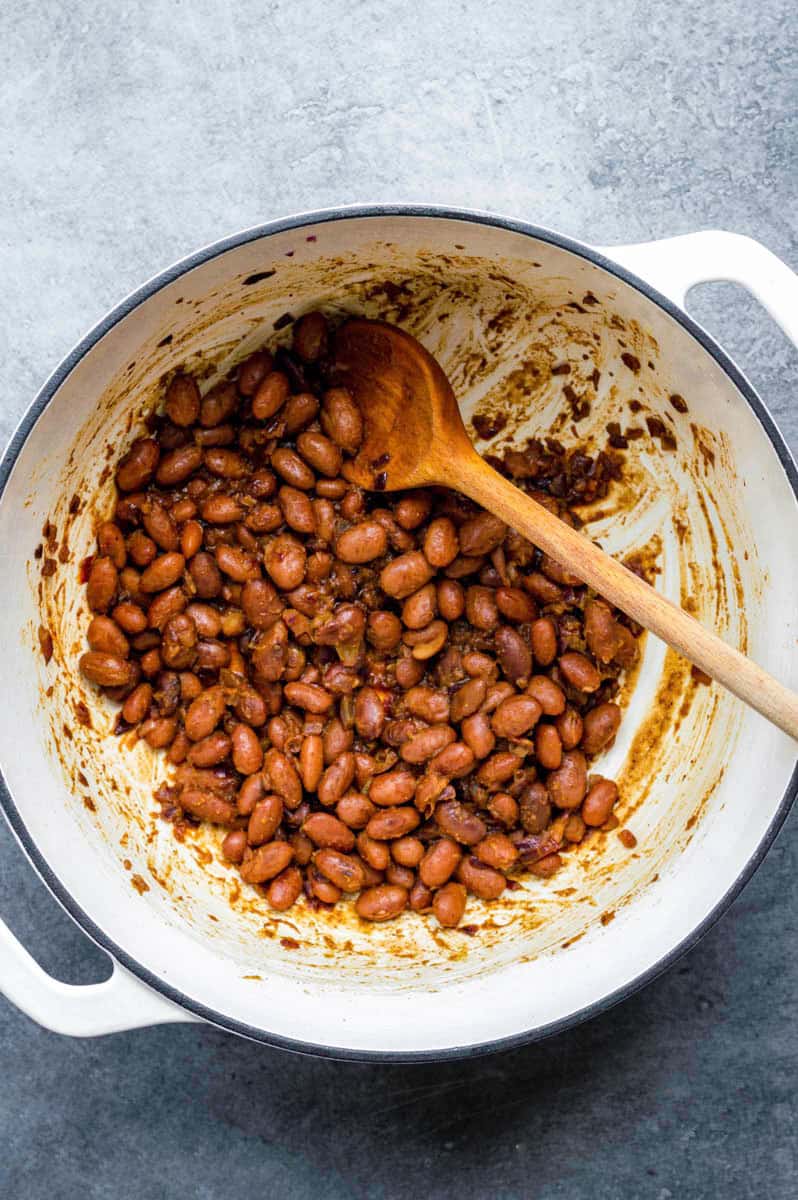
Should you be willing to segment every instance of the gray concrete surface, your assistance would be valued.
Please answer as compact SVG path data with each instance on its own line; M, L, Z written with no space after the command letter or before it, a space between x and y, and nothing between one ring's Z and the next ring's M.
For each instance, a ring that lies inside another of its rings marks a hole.
M42 379L79 336L128 290L175 258L226 233L295 210L355 201L416 200L476 206L519 215L595 242L627 241L716 226L753 234L798 268L795 15L792 0L707 0L702 5L652 0L397 3L359 0L289 4L220 0L113 4L17 0L0 14L0 264L0 435L5 440ZM601 1018L545 1044L473 1063L381 1068L309 1060L269 1051L200 1026L158 1029L77 1042L47 1034L0 1000L0 1197L7 1198L205 1198L254 1193L321 1200L439 1197L554 1200L792 1199L798 1190L796 1153L798 826L793 816L751 885L699 947L640 995ZM798 356L750 297L729 286L698 290L690 307L743 365L798 449ZM75 983L104 977L108 961L76 930L36 879L3 824L0 828L0 912L49 971Z

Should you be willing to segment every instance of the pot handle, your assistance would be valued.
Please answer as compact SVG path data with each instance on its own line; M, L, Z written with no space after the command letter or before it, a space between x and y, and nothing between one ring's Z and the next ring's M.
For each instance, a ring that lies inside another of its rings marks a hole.
M701 282L728 281L742 285L756 297L794 343L798 343L798 275L762 244L746 236L719 230L707 230L644 243L596 248L605 256L625 267L651 284L681 308L685 308L686 295L691 287Z
M65 984L53 978L42 969L4 923L0 919L0 992L38 1024L54 1032L74 1037L89 1037L158 1024L199 1020L147 986L113 960L112 975L104 982L86 985Z

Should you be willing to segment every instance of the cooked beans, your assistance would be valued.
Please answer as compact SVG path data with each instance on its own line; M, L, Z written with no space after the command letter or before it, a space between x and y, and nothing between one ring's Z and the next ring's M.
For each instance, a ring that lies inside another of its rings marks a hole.
M618 732L617 677L638 653L632 630L609 604L588 594L575 573L542 554L493 515L440 488L371 495L350 482L346 459L359 451L365 433L359 408L346 388L323 388L329 336L324 315L313 311L295 322L290 350L258 350L202 398L195 379L179 371L169 381L152 435L137 438L117 465L117 509L96 526L96 555L85 563L88 650L79 660L83 674L122 706L119 724L165 755L177 778L163 812L178 826L188 818L228 827L220 851L278 912L298 902L333 904L357 892L356 911L366 921L390 920L409 907L453 930L464 918L468 894L490 901L504 893L509 873L528 870L544 879L561 868L590 827L608 827L619 799L616 784L587 772ZM552 442L505 454L505 469L552 512L574 525L567 504L605 496L614 469L605 457L568 456Z
M449 882L436 891L432 899L432 909L439 922L443 927L452 928L457 926L461 921L465 911L467 895L466 887L461 883Z
M597 755L614 738L620 724L621 716L621 709L615 703L605 703L597 706L589 712L583 719L583 734L581 740L582 747L585 753L591 755Z
M388 539L384 528L376 521L367 520L352 526L338 537L335 546L336 555L346 564L360 564L367 563L384 555L387 549Z
M601 826L607 821L617 800L618 794L617 785L612 780L601 779L594 783L588 792L582 805L581 815L584 822L587 826Z

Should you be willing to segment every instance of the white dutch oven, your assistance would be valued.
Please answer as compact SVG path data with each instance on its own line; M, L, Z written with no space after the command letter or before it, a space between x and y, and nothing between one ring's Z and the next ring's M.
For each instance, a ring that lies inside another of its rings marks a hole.
M468 417L478 407L509 416L502 438L554 430L560 438L605 444L608 422L645 429L627 452L626 483L588 515L590 533L615 554L638 552L658 568L657 583L792 687L798 686L798 475L763 404L734 365L682 309L687 288L704 279L732 279L752 289L793 339L798 339L798 281L770 252L746 238L714 231L602 252L526 224L477 213L388 207L322 212L276 222L211 246L166 271L119 305L56 370L21 423L1 465L0 552L4 566L0 750L3 809L23 849L65 910L114 960L106 983L78 988L51 980L0 923L0 987L13 1002L49 1029L85 1036L162 1022L201 1020L278 1046L341 1057L419 1059L478 1053L550 1034L606 1008L664 970L718 918L760 862L787 813L798 785L793 743L729 696L695 681L685 667L651 639L628 693L628 714L600 770L622 782L622 819L639 840L632 852L613 834L596 836L552 881L530 879L503 904L468 910L476 935L433 929L434 922L411 914L390 926L365 928L348 911L271 913L221 862L213 830L181 845L156 815L151 791L165 770L161 759L108 735L114 714L75 674L86 621L77 565L92 550L92 521L111 501L108 462L158 397L160 377L180 363L211 378L282 327L279 317L317 307L397 319L420 336L448 370ZM36 647L39 626L48 627L56 648L48 665ZM571 408L581 397L591 403L574 428ZM551 375L550 366L569 361L570 375Z

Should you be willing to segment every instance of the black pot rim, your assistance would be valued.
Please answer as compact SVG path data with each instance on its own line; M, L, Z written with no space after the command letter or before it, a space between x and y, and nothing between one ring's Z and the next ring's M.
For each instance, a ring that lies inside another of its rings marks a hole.
M765 430L798 500L798 469L781 434L761 398L727 354L702 327L655 288L589 246L545 228L527 222L480 211L428 205L385 204L344 206L302 213L261 224L211 244L191 254L156 275L114 307L61 362L41 388L18 425L0 462L0 499L23 446L35 422L73 369L107 332L152 295L196 267L243 244L278 233L339 220L388 217L437 218L486 225L531 237L565 250L601 268L646 296L680 324L713 358L738 389ZM273 1034L210 1009L154 975L96 925L59 880L29 834L4 778L0 773L0 805L18 841L48 889L83 931L124 968L181 1008L212 1025L257 1042L293 1052L343 1061L392 1063L439 1062L469 1058L514 1049L564 1031L602 1013L646 986L692 949L725 912L760 865L785 820L798 793L798 763L771 823L735 881L700 924L666 955L622 987L563 1018L508 1037L475 1044L420 1051L377 1051L350 1049L311 1043Z

